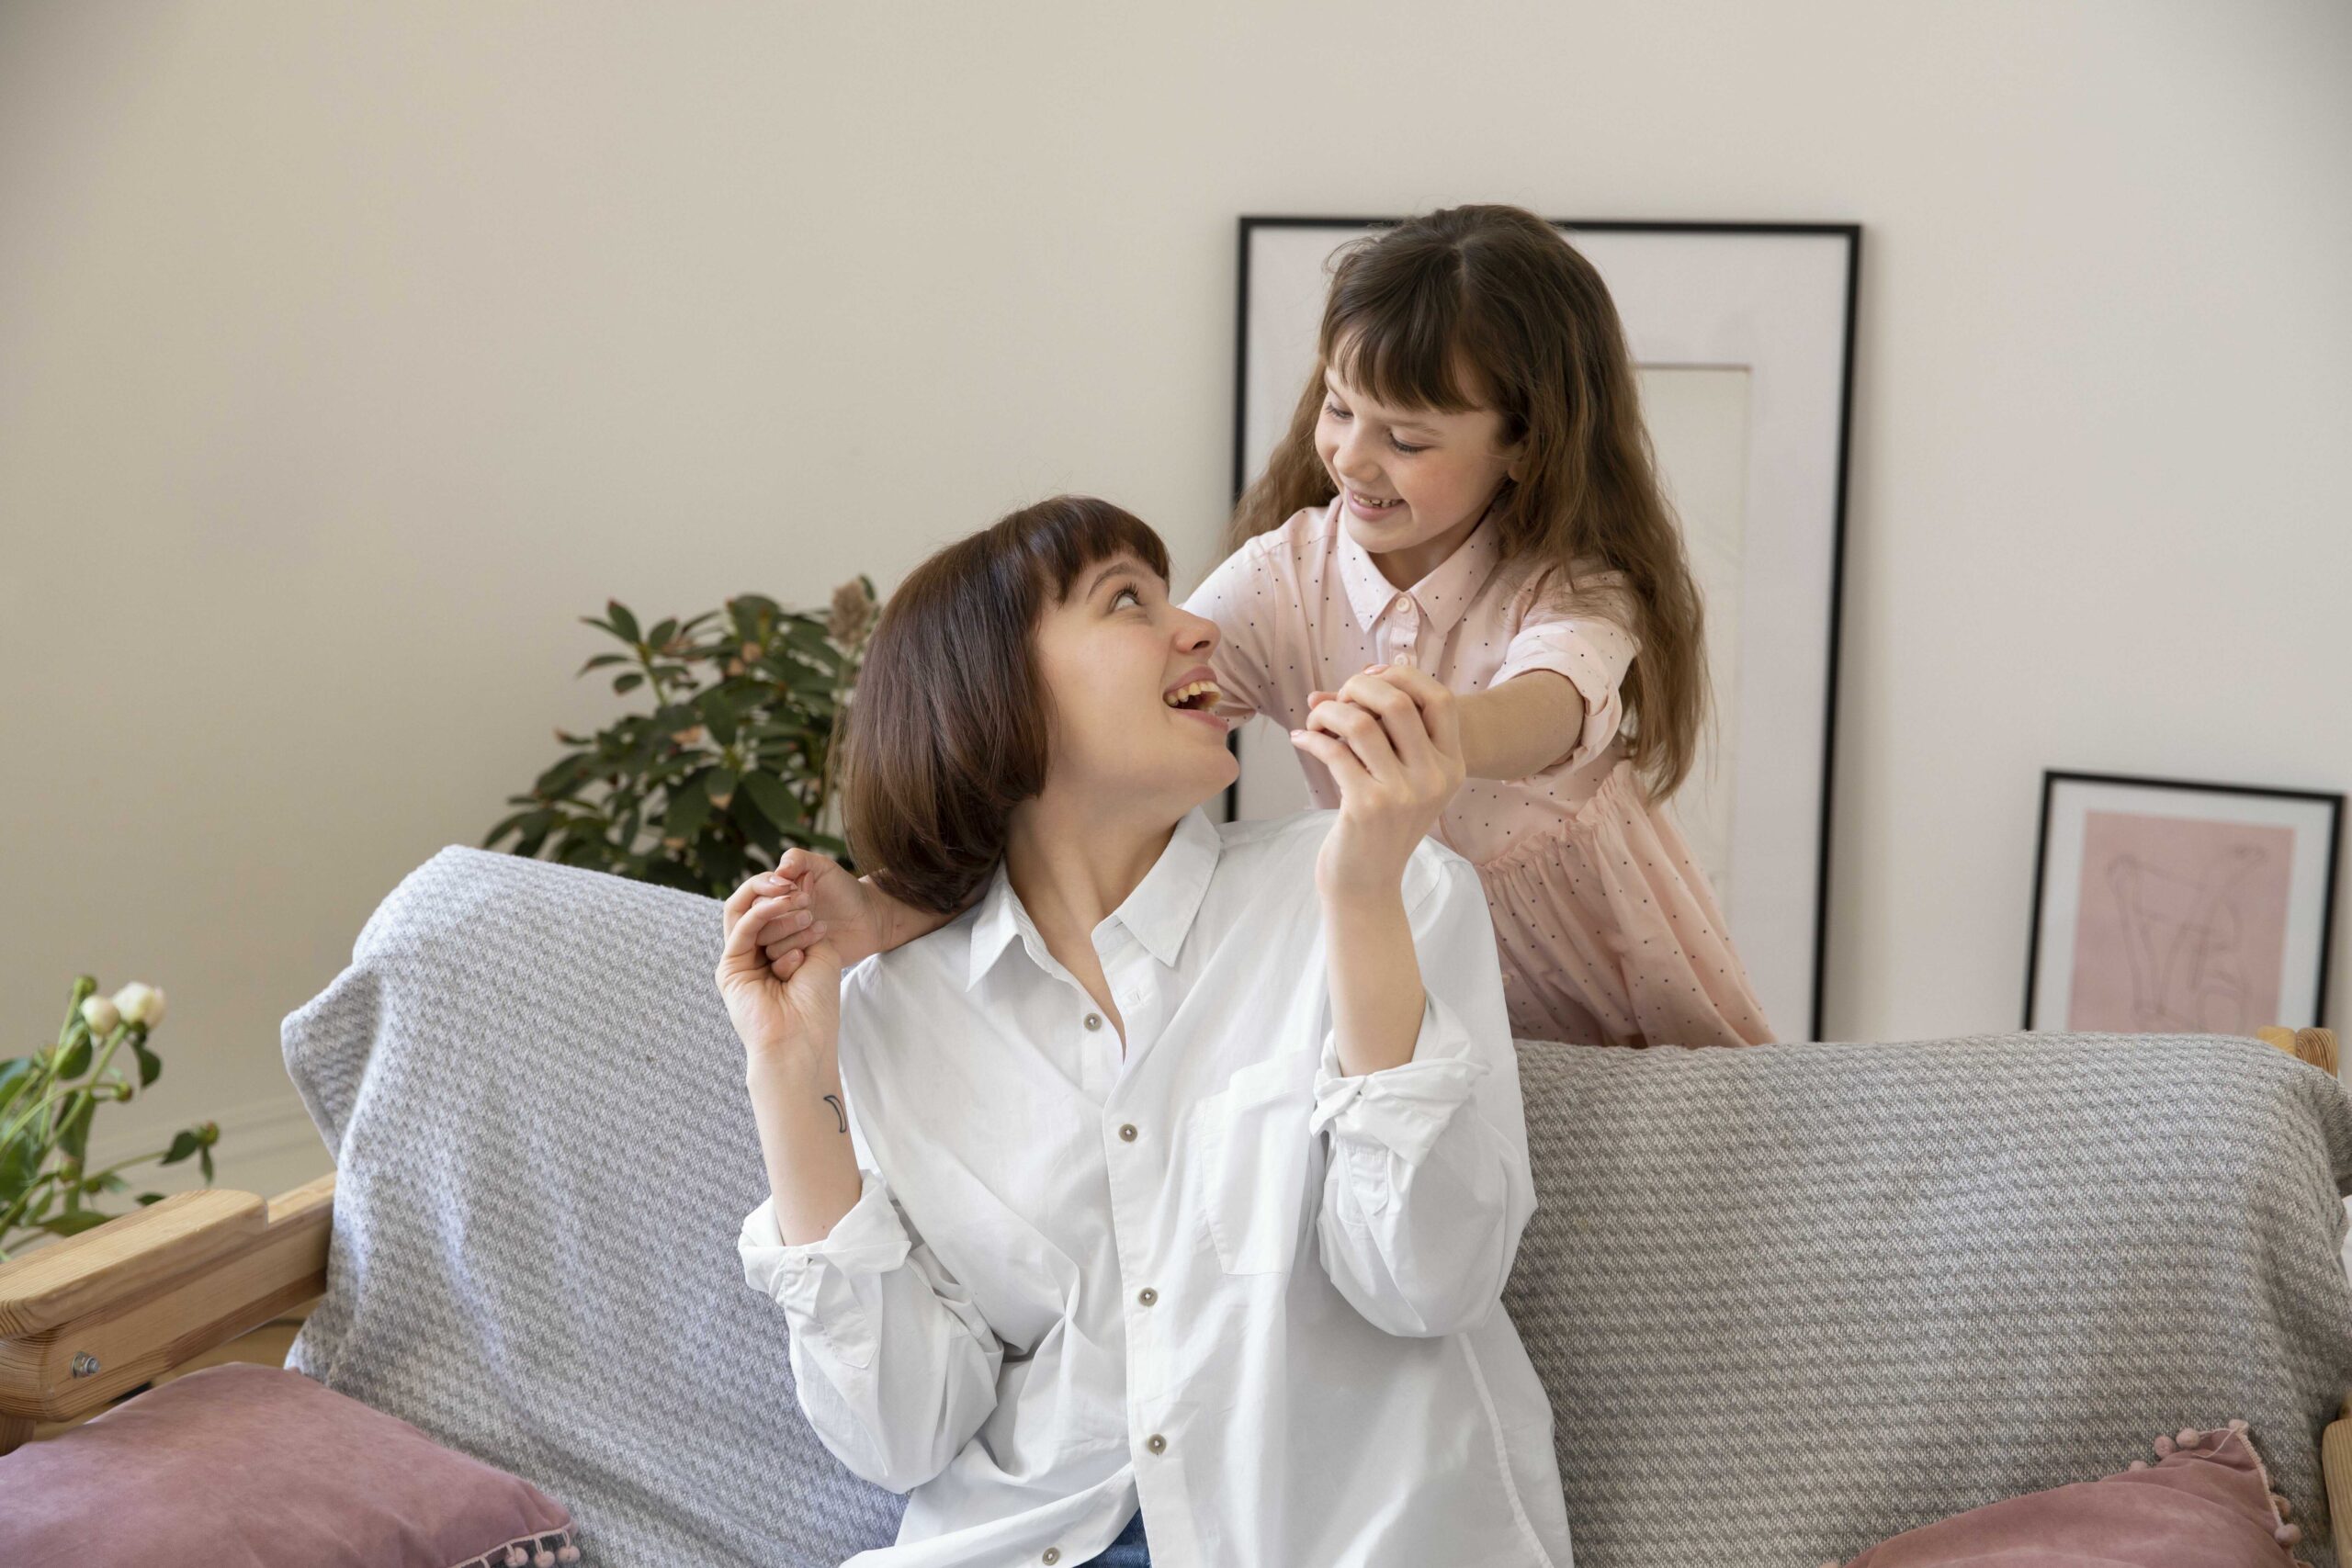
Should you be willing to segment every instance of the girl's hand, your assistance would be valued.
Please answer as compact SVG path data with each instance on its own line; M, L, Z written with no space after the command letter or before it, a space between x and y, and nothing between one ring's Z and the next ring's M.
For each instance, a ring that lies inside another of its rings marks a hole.
M1376 665L1349 681L1340 694L1314 693L1306 728L1291 731L1294 745L1325 763L1341 790L1340 819L1317 857L1317 884L1327 897L1396 894L1406 862L1462 783L1464 773L1454 695L1437 680L1410 667Z
M820 938L775 963L763 956L763 942L783 915L776 894L762 895L768 879L755 876L741 886L723 905L723 949L715 976L736 1030L745 1045L749 1066L782 1066L825 1074L835 1070L838 1042L841 958L829 941Z
M797 846L786 852L775 871L759 879L763 891L778 894L780 916L762 942L762 951L779 978L790 979L803 952L821 938L830 940L843 968L939 928L949 918L901 904L865 880L853 877L830 856Z

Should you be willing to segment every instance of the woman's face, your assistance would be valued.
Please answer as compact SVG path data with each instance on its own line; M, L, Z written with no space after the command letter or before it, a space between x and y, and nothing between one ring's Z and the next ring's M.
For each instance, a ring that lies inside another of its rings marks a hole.
M1082 570L1063 602L1042 614L1035 638L1038 666L1052 705L1048 790L1076 790L1080 798L1121 801L1171 820L1227 787L1238 775L1238 763L1227 745L1227 722L1210 711L1219 698L1207 665L1218 634L1216 624L1173 604L1159 574L1132 555L1123 554Z

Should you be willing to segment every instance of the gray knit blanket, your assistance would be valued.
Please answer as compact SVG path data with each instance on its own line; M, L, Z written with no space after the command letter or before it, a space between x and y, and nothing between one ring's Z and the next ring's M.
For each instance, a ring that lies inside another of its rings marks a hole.
M2316 1447L2352 1376L2352 1299L2339 1255L2352 1172L2352 1104L2335 1080L2256 1041L2214 1036L2006 1035L1923 1042L1630 1051L1522 1043L1521 1068L1540 1205L1525 1235L1506 1303L1551 1393L1577 1568L1815 1568L1888 1535L2003 1496L2120 1472L2161 1433L2243 1417L2306 1534L2301 1555L2333 1568ZM712 981L721 923L715 900L599 874L453 845L408 875L365 924L345 971L283 1024L284 1060L339 1169L327 1293L297 1337L288 1365L545 1488L571 1508L586 1568L823 1564L893 1538L902 1501L847 1474L797 1414L780 1313L743 1284L734 1238L765 1186L737 1041Z

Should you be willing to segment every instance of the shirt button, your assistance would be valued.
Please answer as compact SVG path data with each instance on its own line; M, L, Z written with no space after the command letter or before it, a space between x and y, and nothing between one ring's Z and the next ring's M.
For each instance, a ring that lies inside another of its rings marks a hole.
M1060 1554L1057 1547L1048 1547L1042 1554L1043 1562L1049 1565L1057 1563L1060 1558Z
M1142 1305L1148 1306L1154 1304L1159 1298L1155 1288L1144 1287L1137 1292L1137 1299Z
M1408 595L1399 594L1394 602L1393 607L1400 613L1409 612L1412 607L1412 602Z
M1165 1438L1159 1434L1153 1434L1147 1439L1147 1448L1155 1454L1163 1452L1167 1446Z
M1122 1141L1133 1143L1138 1135L1138 1129L1132 1123L1121 1124L1118 1134Z
M1099 1013L1090 1012L1084 1018L1084 1027L1090 1031L1099 1030L1103 1022Z

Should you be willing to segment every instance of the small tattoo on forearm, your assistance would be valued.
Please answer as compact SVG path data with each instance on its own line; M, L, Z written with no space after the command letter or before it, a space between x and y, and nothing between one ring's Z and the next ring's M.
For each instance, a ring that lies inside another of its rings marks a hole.
M845 1134L847 1130L844 1110L838 1098L831 1093L823 1097L823 1100L834 1109L841 1123L838 1131Z

